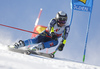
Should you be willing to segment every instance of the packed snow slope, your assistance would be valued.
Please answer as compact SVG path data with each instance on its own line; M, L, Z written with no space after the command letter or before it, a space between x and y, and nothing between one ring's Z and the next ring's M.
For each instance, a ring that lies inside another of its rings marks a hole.
M0 44L0 69L100 69L100 67L91 65L89 65L82 63L75 62L63 60L58 59L54 58L54 59L43 57L35 55L27 55L14 52L12 52L8 50L6 45Z

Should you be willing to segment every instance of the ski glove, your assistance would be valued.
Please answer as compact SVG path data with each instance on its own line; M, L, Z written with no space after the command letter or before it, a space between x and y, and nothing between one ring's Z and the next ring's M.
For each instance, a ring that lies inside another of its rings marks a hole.
M64 44L60 44L58 48L59 51L62 51L64 47Z
M63 40L60 44L58 48L59 51L62 51L66 42L66 40Z
M53 31L51 34L51 38L54 40L57 40L57 36L56 35Z

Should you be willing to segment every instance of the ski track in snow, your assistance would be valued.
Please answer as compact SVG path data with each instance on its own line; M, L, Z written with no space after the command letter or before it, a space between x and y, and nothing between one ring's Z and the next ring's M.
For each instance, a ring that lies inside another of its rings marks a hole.
M0 44L0 69L100 69L100 67L98 66L89 65L81 63L74 62L70 61L67 61L55 59L43 57L35 55L30 55L32 56L28 55L22 54L9 51L8 50L6 45Z

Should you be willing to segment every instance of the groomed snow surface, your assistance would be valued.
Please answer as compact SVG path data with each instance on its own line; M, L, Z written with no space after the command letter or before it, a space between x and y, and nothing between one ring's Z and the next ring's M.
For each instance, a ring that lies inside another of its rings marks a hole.
M55 58L53 59L39 56L35 55L30 55L32 56L23 54L12 52L8 50L6 45L0 44L0 69L100 69L100 67L99 66L95 66L82 63L75 62L64 60L57 59Z

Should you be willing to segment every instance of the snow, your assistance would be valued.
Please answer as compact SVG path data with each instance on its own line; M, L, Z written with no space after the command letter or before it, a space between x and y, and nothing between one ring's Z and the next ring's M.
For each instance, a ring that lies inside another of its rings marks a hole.
M60 59L54 58L55 59L43 57L35 55L27 55L18 53L12 52L7 49L7 45L1 44L0 45L0 69L100 69L100 67L98 66L90 65L82 63L75 62L66 60L63 60L59 58Z

